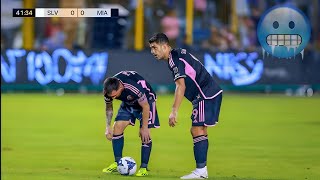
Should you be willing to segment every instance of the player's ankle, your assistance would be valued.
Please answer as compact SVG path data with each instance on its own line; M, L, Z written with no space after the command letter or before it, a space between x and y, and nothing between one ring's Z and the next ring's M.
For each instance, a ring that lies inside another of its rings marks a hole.
M140 166L140 168L144 168L147 169L148 164L144 163L143 162Z
M200 168L196 168L196 171L202 174L202 173L207 172L207 166Z

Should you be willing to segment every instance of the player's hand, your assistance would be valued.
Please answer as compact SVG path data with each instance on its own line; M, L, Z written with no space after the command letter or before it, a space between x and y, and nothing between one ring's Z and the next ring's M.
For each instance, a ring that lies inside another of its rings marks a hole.
M110 141L111 141L113 136L113 132L111 128L109 127L107 127L105 133L106 138Z
M177 112L176 111L172 111L169 116L169 125L170 127L174 127L176 125L177 121Z
M147 127L141 127L140 130L140 136L143 144L144 143L146 144L149 143L150 139L150 129Z

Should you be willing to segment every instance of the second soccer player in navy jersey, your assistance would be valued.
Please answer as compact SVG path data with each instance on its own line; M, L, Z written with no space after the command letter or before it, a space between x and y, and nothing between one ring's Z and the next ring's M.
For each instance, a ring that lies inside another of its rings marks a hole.
M193 107L191 115L192 125L191 130L194 146L194 155L196 163L196 169L190 174L181 177L181 179L197 179L208 178L207 165L208 139L207 127L214 126L218 123L218 119L222 100L222 90L213 79L198 59L184 49L173 49L170 47L168 39L166 35L162 33L158 33L149 39L149 41L151 52L157 60L165 60L168 64L168 68L172 71L172 75L176 85L174 100L171 112L169 118L169 126L174 127L177 122L177 113L184 96L192 103Z
M155 128L160 127L160 125L156 108L156 95L148 82L135 71L122 71L112 77L108 78L104 81L104 87L103 92L106 105L106 130L105 134L107 139L112 141L115 162L102 171L106 173L117 172L117 162L122 158L122 154L124 143L124 130L129 124L134 125L136 119L140 120L140 135L142 143L141 150L141 163L140 168L136 175L137 176L144 176L148 175L147 167L151 153L152 143L149 128ZM118 111L112 131L111 126L111 121L113 114L113 99L117 99L123 101Z

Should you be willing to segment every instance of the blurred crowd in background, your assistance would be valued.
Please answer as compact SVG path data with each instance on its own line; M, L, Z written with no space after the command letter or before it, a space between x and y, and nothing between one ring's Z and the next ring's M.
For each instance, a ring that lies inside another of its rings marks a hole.
M144 0L144 26L145 48L148 49L148 40L150 36L156 32L165 32L174 47L183 47L192 50L227 51L238 51L242 50L249 51L260 49L256 31L260 16L266 10L274 5L291 4L297 7L304 12L310 21L312 29L311 39L308 47L318 51L320 48L320 29L318 21L320 14L320 2L317 0L274 0L270 1L260 0L235 0L234 5L231 0L194 0L193 39L192 45L186 43L186 0ZM34 38L33 49L46 50L52 50L63 47L71 49L119 49L134 50L135 13L137 6L137 0L34 0L35 7L50 8L61 8L65 7L82 8L97 8L102 7L107 4L115 4L123 6L119 12L120 18L115 19L95 18L34 18ZM1 49L14 48L22 48L23 43L22 38L22 18L12 18L12 8L23 8L23 1L19 0L1 0Z

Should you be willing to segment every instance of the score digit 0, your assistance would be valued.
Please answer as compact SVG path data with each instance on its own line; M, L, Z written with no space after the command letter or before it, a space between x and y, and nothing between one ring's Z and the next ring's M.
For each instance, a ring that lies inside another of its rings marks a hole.
M59 8L59 14L60 16L58 17L77 17L77 8Z
M83 9L78 9L78 17L84 17L85 15L85 10Z

